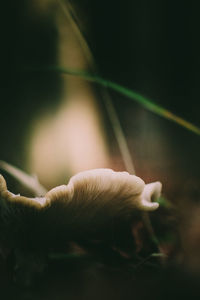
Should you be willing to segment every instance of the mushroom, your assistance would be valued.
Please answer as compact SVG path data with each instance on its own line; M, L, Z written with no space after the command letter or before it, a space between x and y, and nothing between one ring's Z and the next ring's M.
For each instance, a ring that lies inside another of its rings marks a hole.
M96 169L81 172L71 178L68 184L55 187L49 191L44 196L32 198L16 195L8 191L4 177L0 174L0 237L9 244L10 247L20 247L33 249L42 247L50 249L55 248L61 248L69 241L74 241L103 238L111 224L117 220L121 222L126 222L132 218L135 211L153 211L157 209L159 205L157 202L151 202L160 196L162 186L160 182L156 182L145 185L144 181L140 178L125 172L116 172L110 169Z

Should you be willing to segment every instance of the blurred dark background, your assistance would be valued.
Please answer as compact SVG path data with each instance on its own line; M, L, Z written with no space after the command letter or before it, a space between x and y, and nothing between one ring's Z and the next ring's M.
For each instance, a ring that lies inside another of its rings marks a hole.
M194 1L129 1L77 1L70 1L75 8L84 34L88 42L97 64L100 74L104 77L121 84L142 94L196 125L200 127L199 114L200 103L199 98L199 27L198 8ZM50 107L52 112L57 105L62 94L62 80L59 74L40 72L32 72L26 68L58 64L58 34L56 24L56 8L59 3L55 1L18 1L2 2L1 11L1 65L2 83L0 118L1 127L0 136L0 155L1 159L26 169L26 147L25 140L31 128L33 119ZM138 175L147 180L159 179L164 182L166 192L171 191L169 195L176 198L183 186L189 188L189 194L195 190L195 195L199 195L199 179L200 145L198 136L171 122L154 115L130 100L111 91L111 95L129 144ZM110 149L115 148L115 143L111 130L108 125L107 132L110 143Z
M199 111L200 105L199 96L200 92L199 77L199 65L200 53L198 37L200 26L197 4L193 1L165 1L122 1L114 2L110 1L98 3L94 1L87 1L89 12L85 9L88 13L91 24L90 30L91 36L90 43L102 74L106 77L137 91L189 121L199 126ZM162 179L168 187L174 182L179 182L178 187L181 188L193 180L193 187L199 185L199 152L200 148L199 137L172 123L143 110L129 100L113 93L114 101L125 131L136 159L140 163L138 170L144 177L149 172L161 172ZM140 124L139 139L136 132L138 128L136 124Z

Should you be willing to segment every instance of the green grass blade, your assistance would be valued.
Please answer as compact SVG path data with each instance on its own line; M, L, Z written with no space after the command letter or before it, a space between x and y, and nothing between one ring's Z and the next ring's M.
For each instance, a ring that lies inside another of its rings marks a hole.
M105 79L99 76L91 74L87 72L78 70L72 70L67 68L56 66L51 66L53 67L48 67L43 70L50 70L69 75L77 76L89 81L94 82L100 84L100 85L111 89L137 102L147 109L148 110L164 118L172 121L183 127L188 130L198 135L200 135L200 128L187 121L171 112L163 107L159 105L158 105L151 100L136 92L118 84L114 82Z

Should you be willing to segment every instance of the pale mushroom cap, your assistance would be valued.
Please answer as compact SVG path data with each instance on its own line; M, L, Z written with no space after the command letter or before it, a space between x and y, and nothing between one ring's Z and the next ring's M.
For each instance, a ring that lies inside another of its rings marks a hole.
M93 198L100 194L103 196L104 194L108 199L109 195L111 196L116 195L116 197L119 192L121 197L127 197L135 195L139 195L143 190L145 185L144 181L135 175L131 175L127 172L116 172L110 169L94 169L92 170L84 171L77 174L72 177L67 185L62 185L52 189L47 193L45 197L53 200L58 199L62 197L64 199L68 198L68 200L73 198L74 195L85 196Z
M21 203L19 205L33 207L39 209L43 207L49 207L54 203L60 203L65 209L68 202L78 205L88 204L91 203L93 207L104 206L110 203L112 208L114 204L121 207L126 206L132 209L145 210L150 211L158 208L159 204L151 201L153 197L155 201L160 195L162 186L160 182L151 183L146 185L142 179L134 175L131 175L127 172L116 172L110 169L94 169L92 170L84 171L77 174L72 177L67 185L62 185L54 188L47 193L45 197L37 198L30 198L12 194L7 189L6 183L2 175L0 178L0 195L9 202Z
M161 184L157 182L145 185L144 181L138 177L125 172L115 172L109 169L96 169L79 173L71 178L68 185L63 185L56 187L48 192L45 197L31 198L15 195L8 191L4 178L0 175L0 221L6 224L11 223L17 231L18 235L10 228L9 235L9 241L11 244L18 243L18 236L22 244L24 240L23 235L24 230L35 232L35 235L30 237L29 241L30 245L37 243L38 236L41 236L40 243L52 247L58 244L62 246L68 240L72 239L103 237L109 229L115 222L120 223L123 227L123 222L131 221L136 211L152 211L158 208L159 204L155 202L151 202L152 198L158 197L161 190Z
M74 188L74 193L78 194L80 190L86 195L91 198L96 194L106 198L113 197L128 198L134 196L140 195L144 188L145 184L143 180L135 175L131 175L127 172L116 172L110 169L95 169L93 170L89 170L78 174L74 176L70 179L69 185L73 184Z
M127 172L116 172L110 169L92 169L94 170L83 171L73 176L70 180L68 185L59 186L49 191L46 195L47 202L51 203L55 201L60 201L67 202L72 200L81 203L86 201L88 203L93 203L93 205L102 205L110 201L115 201L116 205L123 206L123 202L129 202L130 207L140 210L145 210L150 211L158 208L159 204L151 201L153 195L155 199L159 196L161 189L161 184L158 182L146 185L142 179L134 175L131 175Z

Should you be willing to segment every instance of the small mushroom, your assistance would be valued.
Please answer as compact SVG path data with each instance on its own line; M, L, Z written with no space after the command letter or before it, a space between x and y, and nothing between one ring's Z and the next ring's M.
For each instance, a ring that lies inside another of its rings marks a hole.
M67 241L94 238L101 233L106 232L107 228L114 220L118 219L122 222L131 219L135 211L153 211L157 209L159 204L151 200L155 200L160 196L161 190L161 182L156 182L145 185L144 181L140 178L125 172L116 172L110 169L96 169L82 172L72 177L67 185L62 185L54 188L41 197L32 198L16 195L8 191L5 179L0 174L0 226L0 236L2 236L1 230L5 230L9 244L22 243L28 247L39 247L41 246L51 248L55 246L64 245Z

